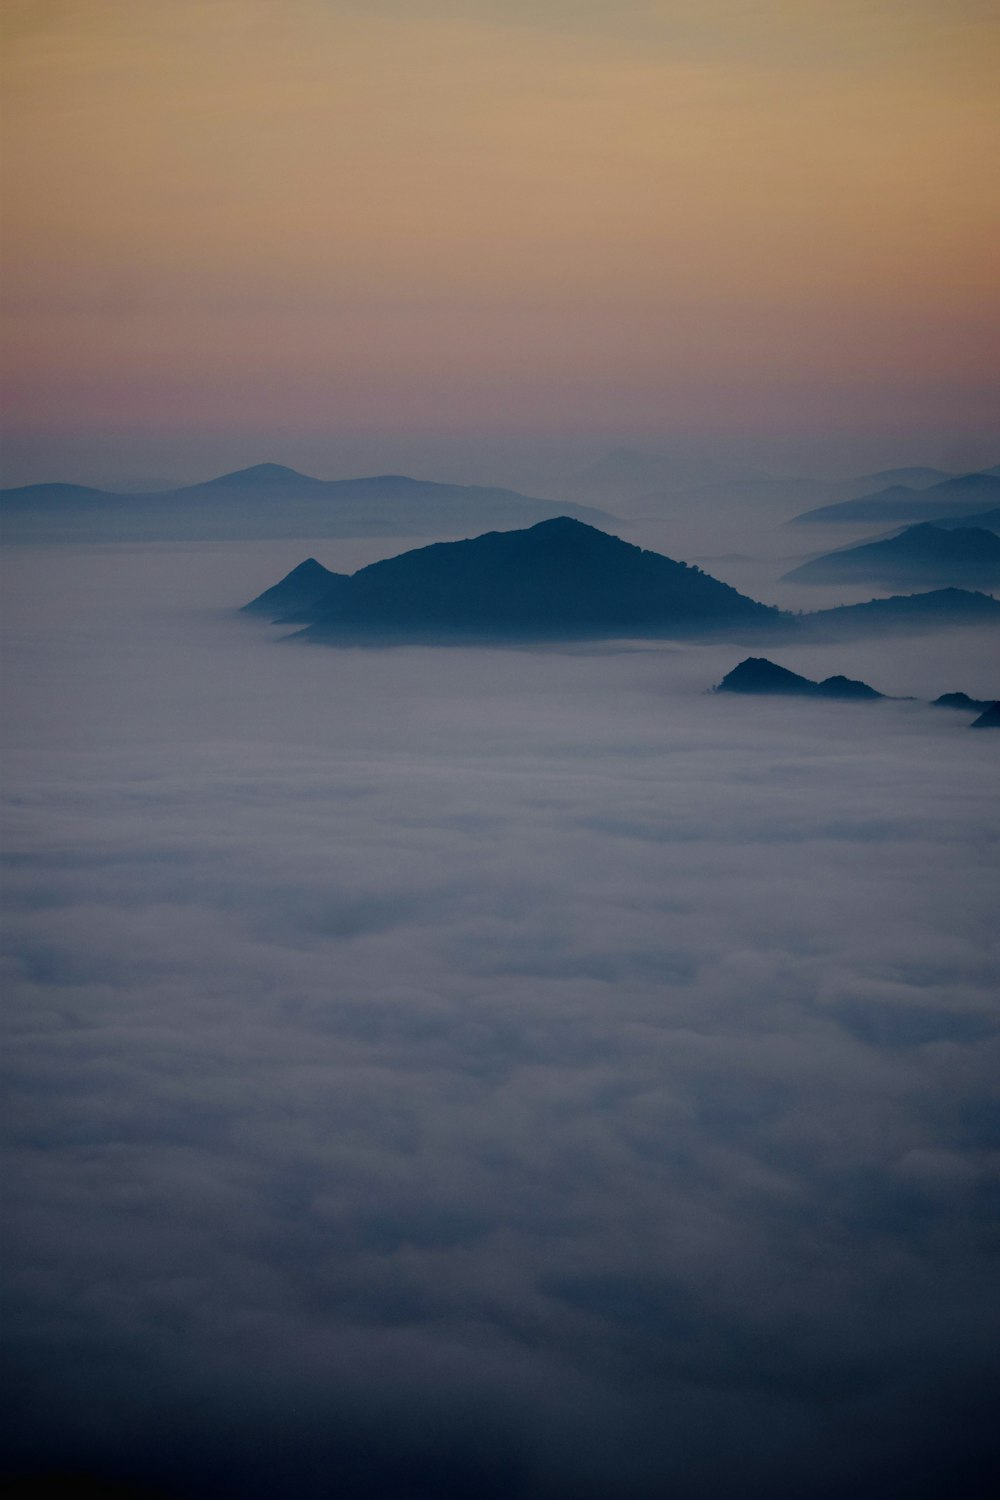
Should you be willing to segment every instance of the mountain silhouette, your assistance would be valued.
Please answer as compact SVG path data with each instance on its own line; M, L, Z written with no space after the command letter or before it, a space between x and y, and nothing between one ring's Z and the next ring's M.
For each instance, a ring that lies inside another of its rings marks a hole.
M312 611L322 599L334 597L334 592L347 581L348 575L338 574L324 567L313 558L309 558L289 572L282 580L242 607L244 611L266 615L273 619L296 621L310 619Z
M906 521L932 520L942 516L958 517L1000 505L1000 479L992 471L953 477L924 489L909 485L893 485L872 494L807 511L795 517L793 523L807 522Z
M9 516L66 508L79 510L108 504L113 505L131 497L89 486L65 483L44 483L0 489L0 513Z
M932 706L936 706L960 711L981 713L992 707L992 700L977 700L962 692L953 692L940 695L937 699L933 700Z
M881 699L885 696L863 682L840 676L834 676L818 682L795 673L765 658L750 657L743 660L723 678L714 691L746 694L833 698L842 700L873 701Z
M728 633L743 639L784 637L816 640L903 635L955 626L1000 626L1000 602L985 594L950 588L794 615L756 602L695 567L640 548L565 516L517 531L491 532L470 540L438 543L401 554L348 575L329 572L311 558L301 576L297 570L250 603L253 612L309 624L309 638L422 639L556 638Z
M303 634L312 639L372 638L410 640L597 638L618 635L659 636L713 633L728 630L769 631L786 620L780 611L756 602L697 568L643 549L571 518L561 517L522 530L488 533L475 539L433 544L371 565L341 580L309 610L310 626Z
M949 588L907 595L895 595L854 605L838 606L794 617L799 632L820 640L916 634L946 628L973 626L1000 626L1000 601L987 594L954 588Z
M821 681L814 681L764 658L748 657L731 670L712 691L749 695L798 697L858 701L886 700L886 696L863 682L840 676L833 676ZM961 692L942 694L932 705L969 712L982 711L971 727L1000 727L1000 703L976 700Z
M177 493L221 489L260 489L265 487L296 490L309 489L324 482L283 465L271 463L261 463L173 491Z
M246 539L291 536L430 536L475 534L489 527L522 527L562 514L590 522L609 523L614 518L594 507L547 500L496 487L446 484L392 474L341 480L320 480L281 465L265 463L171 490L134 495L70 485L35 485L0 491L0 515L13 537L81 541L180 539Z
M967 527L941 528L928 523L920 523L894 536L819 556L785 574L785 580L822 584L866 580L879 580L892 583L931 584L988 588L1000 581L1000 537L987 529Z

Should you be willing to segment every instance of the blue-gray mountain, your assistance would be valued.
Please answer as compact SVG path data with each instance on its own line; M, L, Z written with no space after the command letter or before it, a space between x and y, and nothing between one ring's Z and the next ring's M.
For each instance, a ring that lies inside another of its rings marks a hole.
M1000 474L996 469L950 478L926 488L895 484L869 495L815 508L794 518L795 522L919 521L966 516L1000 505Z
M771 631L786 625L788 617L691 566L638 547L571 518L560 517L523 530L489 533L470 540L434 544L370 565L346 579L334 574L329 588L310 604L306 601L318 576L309 569L304 582L293 574L250 605L256 611L271 611L276 597L278 619L309 619L304 635L311 639L438 640L580 638ZM284 613L280 604L289 597L294 612Z
M747 657L725 676L713 691L745 694L835 698L840 700L873 701L884 699L884 695L863 682L838 675L819 681L809 679L765 658Z
M747 695L828 698L844 701L869 702L883 700L887 697L864 682L839 675L816 681L794 672L766 658L748 657L731 670L712 691ZM982 713L970 727L992 727L1000 725L1000 704L975 700L960 692L941 695L932 705Z
M969 627L980 629L1000 626L1000 601L988 594L954 588L948 588L906 595L895 595L854 605L839 606L796 616L799 633L819 641L873 637L916 635L943 629Z
M891 537L821 555L783 575L786 580L821 584L862 581L879 581L895 584L964 586L988 589L1000 582L1000 536L985 528L959 527L945 529L922 522Z
M957 517L936 517L928 524L945 529L954 529L964 527L984 528L994 532L1000 532L1000 506L996 506L991 509Z
M336 595L336 591L349 582L349 575L336 573L324 567L315 558L307 558L276 584L243 607L245 612L255 613L289 622L308 620L325 599L332 600Z
M982 713L992 707L993 700L983 700L975 699L961 691L942 694L934 700L932 706L941 707L958 711Z
M445 484L392 475L325 481L276 464L262 464L197 484L148 494L119 494L76 485L41 484L0 491L0 519L8 539L73 541L258 539L286 536L421 536L460 535L490 527L521 527L563 513L589 521L610 522L608 513L585 506L547 500L496 487Z

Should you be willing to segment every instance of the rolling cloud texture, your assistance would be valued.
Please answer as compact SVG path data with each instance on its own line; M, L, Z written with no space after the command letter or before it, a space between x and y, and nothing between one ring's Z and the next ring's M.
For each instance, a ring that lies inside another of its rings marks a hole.
M12 1022L2 1061L10 1109L7 1327L9 1464L98 1474L183 1495L713 1496L978 1495L996 1455L996 845L984 818L996 747L957 716L908 702L858 706L705 695L735 660L732 648L566 651L338 651L275 644L270 626L217 613L225 578L235 605L280 571L264 548L26 551L9 613L7 953ZM899 690L990 689L983 671L914 683L924 644L900 647ZM871 670L840 647L792 656L801 671Z

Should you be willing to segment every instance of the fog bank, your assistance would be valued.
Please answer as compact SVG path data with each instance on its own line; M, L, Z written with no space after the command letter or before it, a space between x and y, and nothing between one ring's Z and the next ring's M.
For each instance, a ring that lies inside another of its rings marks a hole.
M995 744L962 717L917 703L853 704L718 699L704 693L744 652L721 645L536 651L327 649L278 643L275 629L229 613L306 554L288 544L18 550L6 557L5 906L9 1022L3 1064L9 1107L6 1311L10 1466L81 1471L189 1495L625 1497L978 1496L995 1459L997 1067ZM816 677L843 670L891 693L995 692L988 646L952 638L776 651L783 664ZM320 558L333 567L360 566L381 544L356 542Z

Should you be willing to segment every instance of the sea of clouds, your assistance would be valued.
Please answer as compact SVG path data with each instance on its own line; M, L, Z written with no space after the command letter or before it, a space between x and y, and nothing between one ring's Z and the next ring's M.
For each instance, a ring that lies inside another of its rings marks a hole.
M520 1500L983 1496L998 1453L995 1424L1000 1348L996 738L920 701L863 705L711 697L704 691L748 651L727 645L520 651L331 649L279 642L280 630L230 613L304 555L294 544L11 548L6 556L4 740L6 1209L4 1302L9 1470L90 1474L180 1496L467 1496ZM988 643L967 637L768 651L796 671L863 675L887 693L995 692ZM360 542L320 558L335 568L369 560Z

